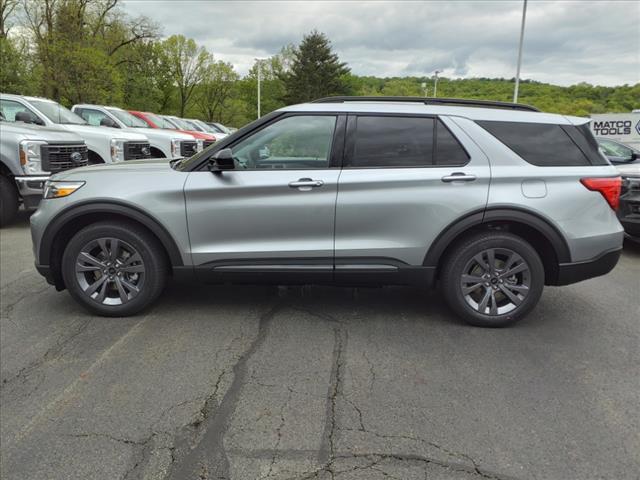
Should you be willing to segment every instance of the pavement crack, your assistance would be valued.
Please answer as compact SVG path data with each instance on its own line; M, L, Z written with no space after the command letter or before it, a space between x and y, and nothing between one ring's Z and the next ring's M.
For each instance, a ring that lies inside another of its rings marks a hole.
M219 404L215 409L215 395L211 394L201 410L202 423L190 427L204 430L195 446L193 438L187 440L175 451L181 458L175 460L167 477L175 479L191 478L204 466L207 472L208 478L229 478L230 465L224 446L224 438L241 393L241 391L247 380L248 374L248 362L261 346L268 334L271 323L275 316L283 307L282 303L278 303L261 315L258 321L258 332L254 339L245 352L239 357L232 370L233 374L233 380ZM215 392L216 394L223 376L221 375L216 385Z

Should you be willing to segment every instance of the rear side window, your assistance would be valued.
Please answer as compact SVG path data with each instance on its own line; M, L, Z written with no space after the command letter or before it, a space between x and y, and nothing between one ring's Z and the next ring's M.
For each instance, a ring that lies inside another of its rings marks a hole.
M454 136L441 121L430 117L370 116L357 116L356 120L353 150L349 165L353 167L427 167L437 165L462 165L468 162L469 158L466 152Z
M355 167L404 167L427 166L433 164L433 137L434 119L423 117L367 116L358 116L357 119L353 157L350 164Z
M551 124L486 121L476 122L493 135L527 162L537 166L582 166L592 164L587 157L561 125Z

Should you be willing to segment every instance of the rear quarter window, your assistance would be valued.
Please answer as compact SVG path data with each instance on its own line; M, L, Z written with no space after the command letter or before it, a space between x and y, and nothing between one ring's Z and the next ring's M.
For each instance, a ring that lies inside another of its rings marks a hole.
M528 163L538 166L582 166L591 165L598 161L603 161L596 148L594 159L589 153L590 139L585 137L585 132L578 127L550 124L490 121L478 121L477 123L517 154Z

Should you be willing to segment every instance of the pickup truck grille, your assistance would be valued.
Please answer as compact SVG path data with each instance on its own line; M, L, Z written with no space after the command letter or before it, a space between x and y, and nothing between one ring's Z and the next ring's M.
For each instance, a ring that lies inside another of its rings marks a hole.
M124 142L124 160L131 160L151 158L151 153L150 144L147 142Z
M216 140L204 140L203 143L203 148L206 148L216 142L214 141Z
M86 145L82 144L61 144L49 144L41 146L42 170L54 173L88 165L88 150Z
M197 142L195 141L182 141L180 147L180 155L183 157L189 157L197 153Z

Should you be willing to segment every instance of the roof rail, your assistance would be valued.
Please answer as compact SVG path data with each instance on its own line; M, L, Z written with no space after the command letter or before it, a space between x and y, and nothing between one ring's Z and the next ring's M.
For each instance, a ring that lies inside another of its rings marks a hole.
M358 102L402 102L421 103L427 105L446 105L505 109L539 112L540 110L532 106L523 104L486 100L447 98L417 97L406 96L333 96L331 97L326 97L314 100L310 103L335 103Z

